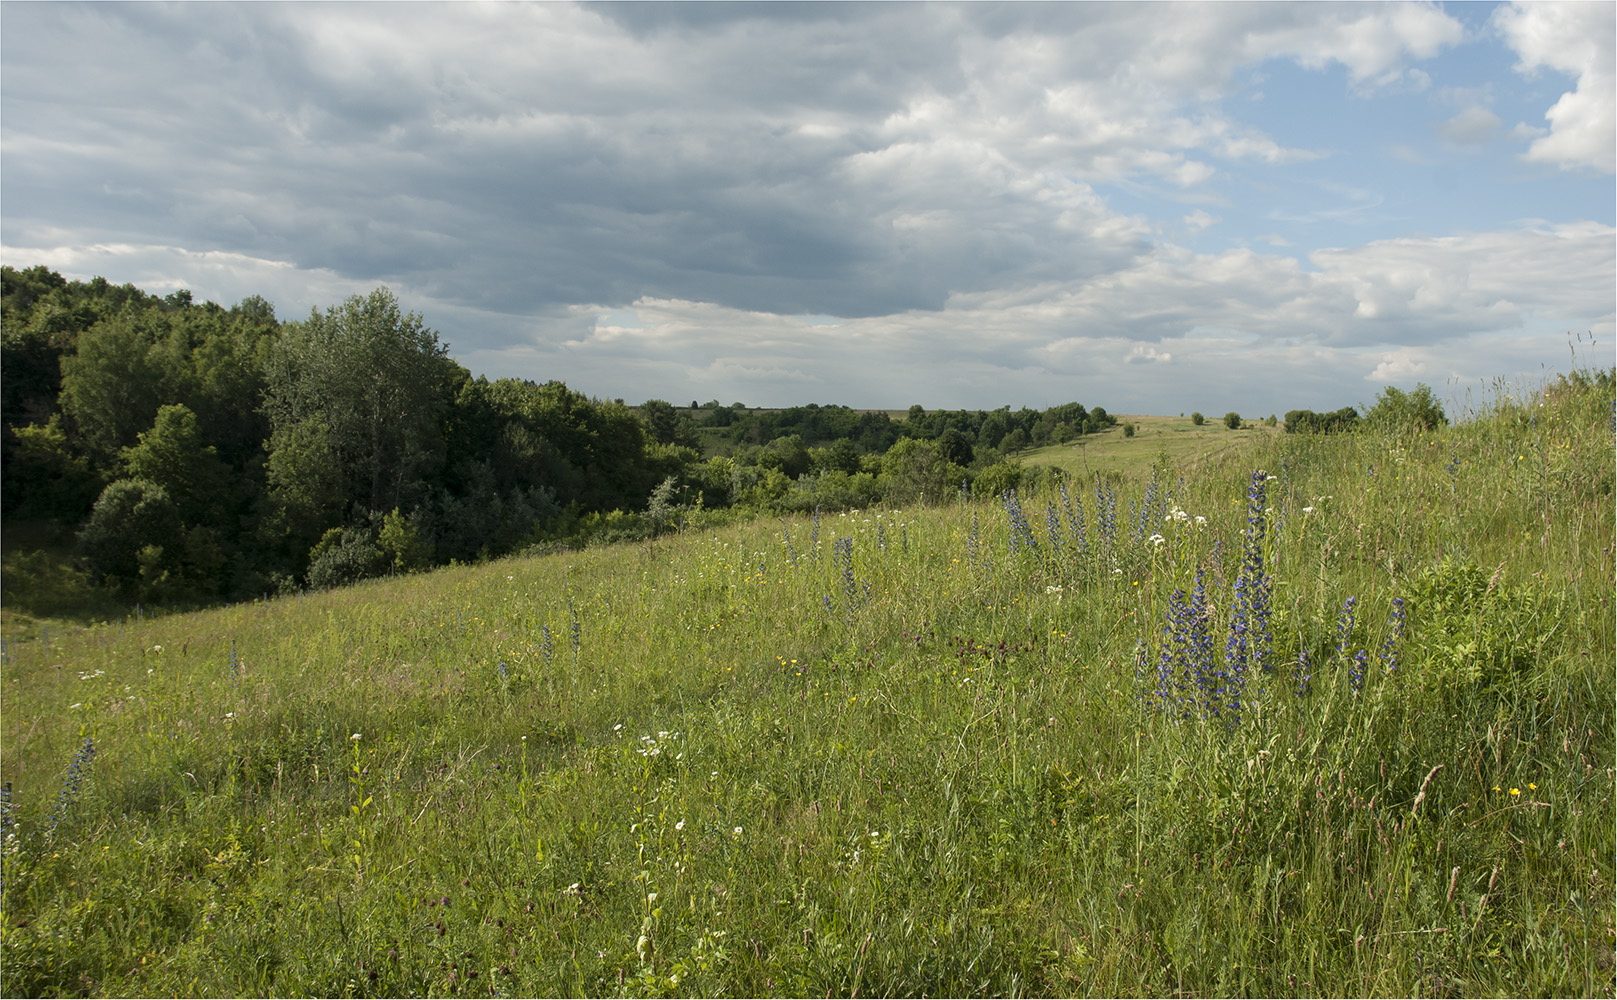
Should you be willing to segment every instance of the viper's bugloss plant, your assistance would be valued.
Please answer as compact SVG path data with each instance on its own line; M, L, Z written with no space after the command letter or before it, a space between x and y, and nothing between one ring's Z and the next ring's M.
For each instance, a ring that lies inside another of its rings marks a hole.
M57 802L45 826L46 840L52 839L55 830L81 798L83 784L87 776L87 772L96 755L96 749L92 738L86 736L80 748L75 754L67 770Z
M1345 600L1337 621L1337 639L1336 650L1338 657L1345 657L1355 622L1355 610L1356 600L1355 596L1349 596Z
M1406 618L1404 597L1394 597L1387 621L1387 631L1380 648L1379 657L1385 673L1394 673L1398 667L1400 651L1404 632Z
M1117 535L1117 495L1115 490L1110 487L1097 474L1095 490L1096 501L1097 543L1107 555L1114 551Z
M789 527L785 519L781 519L782 531L782 535L789 563L795 567L798 563L798 553L793 545L790 534Z
M1067 477L1063 476L1059 481L1058 485L1062 506L1067 519L1069 533L1073 541L1073 545L1080 554L1087 552L1087 534L1085 516L1081 498L1072 494L1069 490Z
M1034 553L1038 551L1037 541L1023 513L1015 490L1008 490L1002 496L1002 502L1010 523L1010 551L1014 554L1024 548Z

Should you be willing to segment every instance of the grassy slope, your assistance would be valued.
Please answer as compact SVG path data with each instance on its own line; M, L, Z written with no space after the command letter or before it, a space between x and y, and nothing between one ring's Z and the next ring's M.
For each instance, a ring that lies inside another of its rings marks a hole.
M1085 534L1051 551L1043 498L1023 498L1040 547L1016 550L999 506L959 506L756 524L634 546L499 563L173 618L9 632L0 671L2 774L15 793L3 908L4 993L148 994L987 994L1608 994L1612 991L1613 768L1612 448L1609 396L1501 412L1438 435L1397 442L1365 435L1332 440L1148 426L1126 449L1193 442L1165 485L1205 530L1167 520L1164 492L1124 486L1109 538L1106 497L1081 485ZM1253 674L1240 718L1174 720L1155 704L1161 627L1172 596L1203 572L1222 654L1253 466L1270 469L1265 566L1274 576L1275 674ZM1393 596L1411 601L1396 670L1382 662ZM1353 596L1359 612L1344 655L1335 655L1342 602ZM1352 652L1363 648L1370 676L1355 693ZM1302 648L1313 656L1305 695L1293 668ZM1233 445L1202 458L1201 441Z
M1146 476L1153 466L1164 460L1179 468L1188 470L1255 445L1253 440L1283 433L1282 428L1268 428L1258 425L1231 432L1220 420L1208 420L1198 428L1188 417L1118 416L1119 424L1098 434L1082 436L1068 443L1025 451L1019 456L1025 463L1055 466L1087 481L1097 473L1117 473L1130 477ZM1124 421L1136 424L1136 435L1127 438L1122 427Z

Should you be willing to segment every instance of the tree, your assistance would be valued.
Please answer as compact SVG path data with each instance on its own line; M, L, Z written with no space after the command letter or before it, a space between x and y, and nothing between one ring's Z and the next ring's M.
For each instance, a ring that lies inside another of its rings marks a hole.
M1203 414L1199 412L1192 412L1190 419L1193 425L1198 427L1203 425L1205 421L1205 418Z
M385 518L377 542L378 547L389 562L393 572L407 572L423 568L430 562L432 554L430 545L422 539L420 528L415 522L401 514L398 508L394 508Z
M1231 430L1239 429L1241 425L1241 418L1239 414L1233 411L1225 413L1223 420L1226 427Z
M164 384L162 367L152 355L153 339L137 314L128 310L97 324L80 335L76 352L61 359L62 383L60 403L93 459L105 462L121 449L134 443L139 432L150 427L161 400L172 397Z
M203 444L196 415L184 405L172 404L160 408L152 428L140 434L136 444L123 450L121 456L128 478L152 482L163 489L174 503L185 523L191 526L222 521L230 488L230 472L218 458L215 447Z
M883 496L891 503L902 504L920 501L936 503L953 496L967 477L966 469L947 460L936 442L902 438L882 457L880 482Z
M414 507L424 499L428 480L445 461L441 419L452 395L467 374L447 356L447 349L416 313L402 313L392 293L381 287L366 297L355 296L322 314L316 309L306 322L287 324L271 350L264 408L271 421L271 491L284 505L303 479L325 480L327 464L338 483L345 519L362 512Z
M178 568L184 537L179 511L163 489L150 481L123 479L108 485L97 501L88 520L78 536L79 545L94 572L112 587L127 591L143 581L148 588L160 585L169 570Z
M936 440L940 453L945 460L961 466L970 465L974 457L972 444L965 434L957 428L951 426L942 432Z
M1428 431L1447 425L1448 419L1430 387L1423 383L1418 383L1416 389L1407 393L1389 385L1378 395L1376 404L1366 414L1365 420L1378 429L1393 433L1411 430Z

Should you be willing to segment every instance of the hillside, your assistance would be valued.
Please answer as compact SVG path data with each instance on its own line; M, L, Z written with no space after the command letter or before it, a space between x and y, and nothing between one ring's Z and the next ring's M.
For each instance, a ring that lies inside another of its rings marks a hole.
M0 970L5 995L1167 995L1595 995L1612 991L1614 812L1612 377L1583 372L1435 431L1301 436L1139 422L1135 439L1100 435L1082 459L1117 458L1123 475L1054 479L1011 500L970 498L694 527L640 542L461 566L181 615L6 626L0 664L6 844Z

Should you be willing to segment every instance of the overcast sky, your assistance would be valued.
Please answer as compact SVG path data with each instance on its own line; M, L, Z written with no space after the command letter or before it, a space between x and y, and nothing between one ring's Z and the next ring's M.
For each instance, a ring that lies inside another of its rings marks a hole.
M385 283L477 374L559 380L594 396L891 407L1045 406L1072 399L1124 413L1320 410L1371 401L1382 386L1428 382L1442 394L1569 367L1568 333L1597 338L1579 362L1611 365L1617 280L1614 192L1614 3L1501 5L838 5L0 4L0 249L4 262L231 303L260 293L288 320Z

